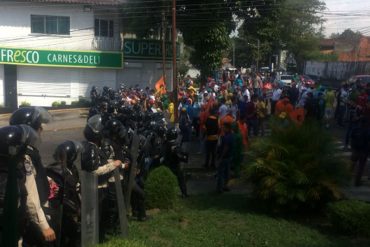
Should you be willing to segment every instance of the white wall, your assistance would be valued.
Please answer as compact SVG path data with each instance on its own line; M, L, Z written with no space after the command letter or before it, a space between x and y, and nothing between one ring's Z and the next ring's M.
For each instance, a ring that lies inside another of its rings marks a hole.
M92 86L97 86L101 89L105 85L116 89L116 70L82 69L60 68L29 67L31 66L17 66L18 86L18 103L20 104L24 101L28 102L35 106L50 106L55 101L66 101L67 105L74 101L78 100L79 96L88 97Z
M158 61L142 60L127 60L124 62L124 66L123 70L117 72L117 79L118 85L123 82L126 85L133 86L137 84L142 88L149 86L150 88L154 88L155 83L161 78L162 74L162 63ZM167 90L172 91L172 66L169 62L166 67Z
M1 63L0 66L0 105L3 106L4 106L4 100L5 102L4 95L4 67Z
M92 46L92 42L94 38L94 15L93 11L87 12L83 12L83 5L72 5L68 6L64 5L52 4L48 6L46 4L24 3L18 3L0 2L0 46L4 46L20 48L56 49L83 50L90 50ZM31 14L40 15L70 16L70 35L49 35L31 34Z

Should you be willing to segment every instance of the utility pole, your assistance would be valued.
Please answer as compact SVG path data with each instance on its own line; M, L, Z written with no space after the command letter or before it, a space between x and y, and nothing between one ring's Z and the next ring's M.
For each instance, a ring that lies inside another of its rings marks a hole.
M255 72L258 72L259 68L260 51L260 41L261 40L257 39L257 54L256 69L257 71Z
M177 38L176 21L176 0L172 0L172 43L173 53L172 51L173 62L172 67L173 65L173 87L174 101L174 105L175 123L179 122L178 121L178 90L177 71L177 56L176 58L177 52L176 42Z
M165 85L166 85L166 22L165 13L165 9L163 9L162 12L162 24L161 28L162 28L161 32L162 50L162 74Z

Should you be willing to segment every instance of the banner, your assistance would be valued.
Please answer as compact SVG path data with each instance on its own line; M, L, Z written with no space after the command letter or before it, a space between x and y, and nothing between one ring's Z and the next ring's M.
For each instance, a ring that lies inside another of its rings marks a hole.
M6 64L25 65L34 66L57 67L65 67L88 68L101 68L118 69L122 68L123 62L123 57L122 52L79 51L67 51L47 50L31 49L9 48L4 48L0 47L0 64Z

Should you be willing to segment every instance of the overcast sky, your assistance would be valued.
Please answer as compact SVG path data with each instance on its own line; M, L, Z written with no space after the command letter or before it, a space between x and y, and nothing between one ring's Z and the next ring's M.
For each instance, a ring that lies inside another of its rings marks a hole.
M329 37L331 33L341 33L344 29L350 28L355 31L360 31L369 36L370 36L370 0L323 0L326 4L327 9L324 16L327 20L324 25L325 29L325 35Z

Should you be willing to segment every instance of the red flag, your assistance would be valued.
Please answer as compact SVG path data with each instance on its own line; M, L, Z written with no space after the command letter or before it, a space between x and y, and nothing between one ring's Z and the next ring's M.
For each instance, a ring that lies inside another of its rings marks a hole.
M165 94L166 92L166 87L163 75L156 83L155 86L156 92L160 92L160 94Z

